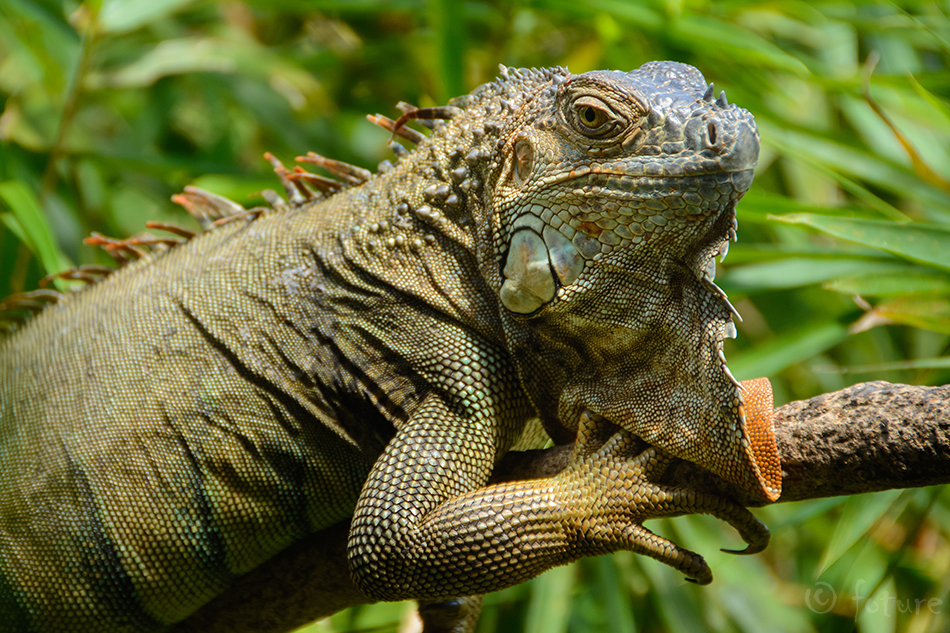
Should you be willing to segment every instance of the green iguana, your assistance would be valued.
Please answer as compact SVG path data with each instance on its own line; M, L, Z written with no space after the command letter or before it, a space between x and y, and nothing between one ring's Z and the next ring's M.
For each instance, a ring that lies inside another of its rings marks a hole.
M398 161L373 173L312 154L302 160L326 167L339 181L275 164L289 200L268 193L269 208L249 209L194 188L175 198L211 227L199 235L159 224L187 239L92 239L129 263L111 274L88 268L65 276L102 278L61 298L42 290L7 302L7 308L58 298L0 342L0 631L162 631L225 591L239 577L297 541L352 515L347 557L354 581L372 599L442 601L501 589L581 557L625 549L646 554L674 567L699 584L711 582L711 572L702 558L641 527L647 519L702 511L730 522L755 553L767 545L768 531L745 508L724 499L654 483L672 457L689 460L771 501L780 493L780 470L769 415L745 415L761 396L747 394L727 370L721 344L735 333L734 310L713 281L715 262L735 236L737 202L751 185L760 144L752 115L715 94L696 68L658 61L632 71L502 70L502 77L443 108L405 109L399 120L369 117L393 133L418 144L412 153L394 144ZM569 468L549 479L487 485L493 467L535 419L557 443L577 442ZM414 119L435 130L429 138L403 125Z

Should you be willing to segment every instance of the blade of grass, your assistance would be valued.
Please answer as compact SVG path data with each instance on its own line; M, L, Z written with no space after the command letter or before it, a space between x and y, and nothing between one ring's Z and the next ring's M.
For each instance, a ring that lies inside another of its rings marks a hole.
M826 570L871 529L875 523L889 511L904 491L898 490L891 490L871 495L862 495L850 497L843 505L840 519L835 523L835 529L819 563L817 575L821 575Z
M775 216L775 220L785 223L806 225L832 236L880 249L908 259L950 269L950 230L939 225L923 223L913 223L901 224L887 221L806 214L793 214L782 216Z
M527 608L525 628L526 633L566 633L570 612L569 607L575 580L575 568L565 566L551 569L532 581L532 588L531 597Z
M727 276L723 278L722 286L728 292L736 291L749 292L797 287L829 281L838 277L862 274L879 274L905 272L910 267L899 262L885 262L861 259L796 258L758 263L729 269Z
M0 183L0 197L10 210L23 234L17 234L40 260L47 273L52 273L71 267L71 262L60 250L53 237L47 221L38 201L34 195L24 184L14 181ZM18 233L11 225L11 230Z
M117 34L133 31L173 13L183 9L195 0L104 0L98 15L99 27L103 33Z
M839 277L826 282L823 287L828 290L844 294L874 297L900 295L915 293L950 293L950 276L936 271L932 272L924 271L914 267L907 267L902 270L898 269L892 273L886 272L877 272L871 273L864 271L855 276Z
M790 366L808 359L821 353L848 338L849 334L847 326L834 322L806 324L796 330L786 333L770 343L736 356L735 360L729 360L730 371L740 380L749 379L760 376L772 376Z

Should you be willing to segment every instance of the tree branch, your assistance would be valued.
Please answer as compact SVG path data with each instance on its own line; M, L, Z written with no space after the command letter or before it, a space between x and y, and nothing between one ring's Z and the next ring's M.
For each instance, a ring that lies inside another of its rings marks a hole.
M861 383L843 390L784 405L774 411L775 432L783 469L783 493L777 503L901 488L950 483L950 386L922 387L879 382ZM175 633L202 633L256 631L262 633L286 631L349 606L371 602L356 589L349 577L345 555L348 526L344 522L299 543L245 576L228 593L217 598L176 628ZM545 450L508 454L496 467L493 481L548 477L564 469L572 448L569 444ZM766 503L689 462L677 461L664 476L664 483L728 495L747 506L762 506Z

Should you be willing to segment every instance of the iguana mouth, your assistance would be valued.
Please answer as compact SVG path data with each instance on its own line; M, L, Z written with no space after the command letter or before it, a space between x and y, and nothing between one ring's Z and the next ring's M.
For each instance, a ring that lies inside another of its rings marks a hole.
M731 315L731 319L725 321L723 336L714 339L715 350L723 371L727 377L737 388L740 387L739 381L734 377L729 368L724 353L724 340L727 338L734 339L737 335L735 321L742 322L741 316L728 299L724 291L708 276L704 275L702 279L706 288L719 298L728 309Z
M668 177L631 176L612 172L585 172L537 195L534 203L524 207L511 224L507 253L502 256L504 285L501 294L502 303L514 313L529 314L551 301L559 289L574 284L585 268L586 262L615 260L616 255L631 265L630 256L639 248L666 248L670 257L680 258L698 280L705 280L715 289L713 293L724 298L724 293L715 284L715 256L725 257L730 241L736 239L736 205L751 183L753 173L751 169L738 172L726 172ZM570 186L570 201L564 202L558 196Z
M711 247L705 250L705 254L700 260L694 273L708 291L720 300L732 317L726 320L721 337L717 337L714 341L717 355L724 373L735 386L739 388L739 383L728 368L723 349L725 338L736 338L737 334L735 322L742 322L741 316L736 308L730 302L725 292L715 282L717 256L720 263L724 261L728 253L731 242L737 241L737 229L738 225L736 211L739 200L743 193L731 200L724 211L720 222L729 222L725 234L712 235L714 239Z

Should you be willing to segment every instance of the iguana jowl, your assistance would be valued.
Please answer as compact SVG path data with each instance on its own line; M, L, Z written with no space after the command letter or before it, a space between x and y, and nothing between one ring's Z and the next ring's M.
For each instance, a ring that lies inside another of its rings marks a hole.
M176 623L289 544L351 515L350 570L361 589L374 598L439 600L500 589L582 556L628 548L654 557L705 583L712 577L703 560L641 527L650 518L702 511L730 521L757 552L769 534L746 510L726 500L651 483L673 456L689 460L771 500L779 494L780 472L769 420L743 414L743 392L724 366L722 340L735 334L731 306L712 281L713 260L735 235L735 205L749 187L759 148L752 115L712 93L697 69L661 61L629 73L514 70L447 107L410 112L399 121L375 120L420 145L377 176L311 155L346 183L277 167L291 200L249 212L195 189L177 199L198 214L229 215L212 229L164 252L144 256L82 291L66 295L0 344L0 631L152 631ZM554 478L487 486L492 469L536 416L555 440L578 442L571 465ZM410 119L443 119L429 140L401 126Z

